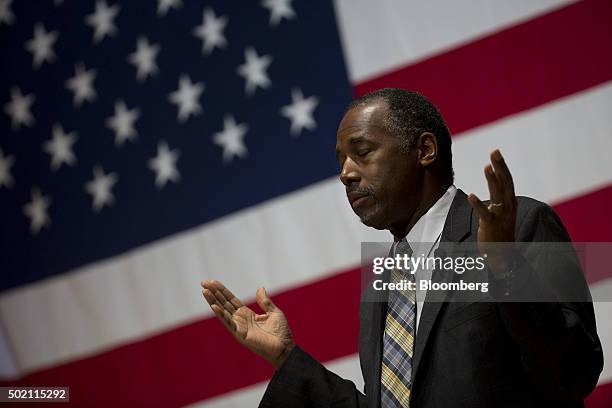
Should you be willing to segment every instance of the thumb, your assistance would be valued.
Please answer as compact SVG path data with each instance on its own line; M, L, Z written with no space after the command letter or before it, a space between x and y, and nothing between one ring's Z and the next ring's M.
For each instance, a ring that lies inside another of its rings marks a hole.
M257 290L256 295L256 299L257 303L264 312L270 312L276 310L277 308L272 301L268 295L265 289L265 288L262 287Z
M492 214L490 212L488 208L475 194L471 193L468 197L468 201L476 212L479 217L481 221L487 222L491 221Z

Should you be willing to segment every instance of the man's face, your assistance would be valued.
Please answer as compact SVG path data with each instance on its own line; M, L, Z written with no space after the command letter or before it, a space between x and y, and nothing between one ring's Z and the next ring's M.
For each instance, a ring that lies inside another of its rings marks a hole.
M409 153L401 152L399 139L384 129L383 121L388 105L383 101L374 101L368 104L355 107L347 112L340 123L337 135L336 153L341 168L340 179L346 187L347 195L351 206L364 224L379 229L393 229L408 223L420 199L422 188L422 170L418 164L416 148L411 149Z

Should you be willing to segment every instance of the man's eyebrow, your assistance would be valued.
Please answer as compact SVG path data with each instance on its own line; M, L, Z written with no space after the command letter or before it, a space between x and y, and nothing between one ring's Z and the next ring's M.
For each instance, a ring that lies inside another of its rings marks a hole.
M367 141L365 137L362 135L358 135L360 136L355 136L350 138L349 143L352 145L363 143Z

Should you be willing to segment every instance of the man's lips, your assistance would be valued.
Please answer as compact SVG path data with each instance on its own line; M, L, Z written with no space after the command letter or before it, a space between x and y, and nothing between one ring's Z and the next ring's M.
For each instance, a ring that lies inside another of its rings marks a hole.
M353 209L355 209L360 206L364 204L369 197L369 195L368 194L356 193L349 193L348 196L349 201Z

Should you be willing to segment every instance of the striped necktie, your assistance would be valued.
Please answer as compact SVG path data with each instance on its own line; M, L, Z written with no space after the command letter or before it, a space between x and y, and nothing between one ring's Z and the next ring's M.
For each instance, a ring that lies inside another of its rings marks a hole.
M402 407L409 407L410 394L412 385L411 380L414 344L414 338L416 331L416 291L412 290L399 291L395 290L389 292L386 321L383 339L383 354L381 372L381 408ZM391 273L390 282L399 282L403 280L415 281L414 275L407 271L400 271L394 268ZM405 238L395 244L395 256L406 254L412 256L412 250Z

